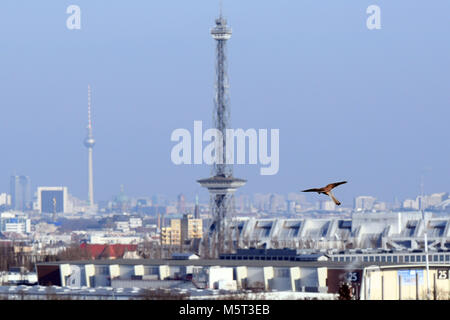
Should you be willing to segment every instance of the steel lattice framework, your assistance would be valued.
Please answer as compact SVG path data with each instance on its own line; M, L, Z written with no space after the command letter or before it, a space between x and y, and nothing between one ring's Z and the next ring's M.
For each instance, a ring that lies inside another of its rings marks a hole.
M232 176L233 173L232 166L226 163L226 130L229 126L230 120L229 91L229 86L227 70L226 43L231 37L232 31L228 27L224 18L221 17L216 20L216 26L211 31L211 35L216 41L216 74L215 85L216 93L214 101L215 108L213 114L213 119L215 126L222 134L223 142L223 146L217 150L218 152L218 159L220 159L222 163L214 163L212 175L223 176Z
M216 41L216 71L215 92L213 120L215 126L222 134L222 145L216 148L216 156L217 161L213 164L212 171L212 177L198 181L202 186L208 188L210 195L210 210L212 217L212 222L207 233L202 241L208 243L209 252L207 254L217 257L219 253L227 249L225 232L227 224L227 220L234 209L234 192L247 182L242 179L234 178L232 165L227 162L226 147L227 143L226 138L226 130L230 124L229 87L227 71L226 44L231 37L232 31L227 25L226 20L220 15L211 31L211 35Z

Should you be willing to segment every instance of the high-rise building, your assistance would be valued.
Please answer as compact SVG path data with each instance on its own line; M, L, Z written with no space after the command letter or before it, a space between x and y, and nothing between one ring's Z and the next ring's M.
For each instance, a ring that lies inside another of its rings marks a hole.
M403 201L402 208L405 209L411 209L418 210L419 208L419 204L417 200L409 199L407 199Z
M5 207L7 208L11 206L11 196L9 194L5 193L1 193L0 196L0 207Z
M195 219L192 215L188 214L184 214L182 219L170 219L170 227L166 227L162 228L161 233L161 243L165 245L178 245L183 244L193 239L202 239L202 219Z
M373 209L376 199L375 197L369 196L359 196L354 199L354 209L358 211L371 210Z
M179 194L177 198L177 210L178 214L184 214L186 210L185 199L185 198L184 194Z
M434 193L436 194L419 196L416 198L417 208L418 209L423 210L428 208L437 206L441 203L448 198L448 193Z
M181 220L181 237L182 241L189 241L193 239L201 239L202 237L202 227L203 229L202 219L197 219L193 217L193 216L189 214L185 214Z
M181 243L181 220L179 219L171 219L170 222L170 226L166 227L162 227L161 232L161 244L166 245L180 245Z
M197 194L195 198L194 216L195 219L200 219L200 214L199 203L199 199Z
M40 213L62 213L67 212L68 208L68 194L67 187L38 187L37 192L37 208Z
M329 211L334 211L336 208L336 203L335 205L334 201L328 200L324 200L320 201L320 210Z
M296 212L296 205L297 205L296 201L292 200L288 200L288 213L290 213L291 214Z
M10 180L11 204L13 210L21 211L32 210L31 188L31 184L29 176L23 176L13 175Z
M442 193L436 193L429 196L428 195L427 204L429 206L436 206L443 202L444 200L448 199L448 193L444 192Z

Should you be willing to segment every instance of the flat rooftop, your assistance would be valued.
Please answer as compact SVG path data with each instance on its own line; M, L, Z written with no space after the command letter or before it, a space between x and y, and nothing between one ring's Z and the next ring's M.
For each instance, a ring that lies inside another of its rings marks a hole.
M88 264L101 265L140 265L157 266L161 265L180 266L212 266L235 267L239 266L256 267L263 267L267 266L280 267L301 267L305 268L309 267L313 268L324 267L335 269L349 268L362 268L374 265L374 262L347 262L325 261L287 261L265 260L234 260L212 259L184 260L162 259L109 259L107 260L83 260L67 261L45 262L36 263L37 266L50 265L59 265L63 264L84 265ZM400 265L397 263L377 263L377 265L383 266ZM419 263L415 264L415 266L422 265Z

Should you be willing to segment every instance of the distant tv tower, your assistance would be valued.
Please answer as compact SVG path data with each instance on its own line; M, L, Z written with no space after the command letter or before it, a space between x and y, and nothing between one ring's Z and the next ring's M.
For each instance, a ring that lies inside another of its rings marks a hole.
M210 225L208 234L203 239L214 245L210 253L216 257L225 250L225 233L229 216L234 211L234 194L237 189L245 184L246 180L240 179L233 177L233 170L232 165L227 164L226 147L226 130L229 125L230 114L228 89L229 87L226 66L226 43L231 37L232 31L227 25L227 21L222 16L222 4L220 1L220 12L219 17L215 21L216 25L211 30L211 34L216 43L216 88L214 104L214 122L215 128L221 132L223 137L222 146L218 152L218 163L214 163L212 170L212 177L196 181L203 187L208 188L210 195L210 209L212 217L212 224Z
M94 140L92 131L91 108L91 88L88 84L88 117L87 136L84 141L84 145L88 148L88 205L93 208L94 204L94 196L93 175L93 148L95 144L95 140Z

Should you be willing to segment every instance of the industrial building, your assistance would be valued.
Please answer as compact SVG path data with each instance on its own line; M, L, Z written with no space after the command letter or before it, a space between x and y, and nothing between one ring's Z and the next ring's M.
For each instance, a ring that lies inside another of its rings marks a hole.
M236 253L225 253L220 255L220 259L231 260L261 260L284 261L328 261L352 263L354 262L361 263L372 263L376 264L383 263L395 264L412 263L422 263L426 262L425 252L422 250L403 251L399 250L375 250L369 249L361 250L349 249L351 250L338 251L334 249L317 251L313 249L298 249L296 250L284 248L286 249L252 249L248 250L238 249ZM428 253L429 261L435 264L450 264L450 250L446 251L441 250L436 252Z
M449 274L450 268L450 264L442 265L431 263L428 274L424 263L419 264L393 265L384 265L367 267L363 270L360 297L361 300L423 300L427 299L440 300L450 300L450 279Z
M342 250L349 249L368 248L390 250L418 250L424 248L424 236L426 231L428 238L428 247L431 252L450 249L450 217L440 218L432 217L431 213L426 212L424 220L421 212L413 212L353 213L351 219L340 219L336 218L316 219L309 218L299 219L269 219L241 218L235 219L231 222L227 231L230 236L241 248L258 247L269 248L318 249L337 249Z
M54 262L40 263L36 265L39 285L49 285L83 287L106 287L177 288L219 289L229 290L248 289L292 291L326 292L327 265L321 262L261 261L242 261L190 259L156 260L105 260ZM338 263L334 266L343 265Z
M428 274L424 263L390 263L384 262L372 263L356 261L350 262L339 262L331 261L324 255L312 255L300 260L284 259L292 256L288 251L286 255L275 253L276 259L258 260L252 259L214 259L210 260L190 259L188 254L184 259L158 260L105 260L83 261L51 262L37 264L38 283L45 286L52 285L75 288L87 287L92 288L104 287L153 289L162 288L173 290L220 290L230 292L236 292L240 290L259 290L269 292L305 292L321 294L337 294L342 283L350 283L356 299L374 300L385 299L393 300L402 299L425 299L428 282L431 295L436 298L447 297L450 291L450 281L449 276L450 264L442 264L430 263Z

